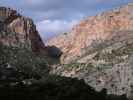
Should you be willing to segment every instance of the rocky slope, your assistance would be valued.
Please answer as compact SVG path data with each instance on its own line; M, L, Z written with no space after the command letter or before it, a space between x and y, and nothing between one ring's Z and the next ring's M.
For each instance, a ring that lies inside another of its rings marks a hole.
M84 79L86 83L90 85L96 89L97 90L101 90L102 88L106 88L109 94L127 94L128 98L132 98L133 92L133 77L132 79L133 73L133 20L133 4L131 3L129 4L113 10L111 11L105 12L96 16L87 18L86 20L81 21L78 25L74 27L71 33L65 34L56 38L59 40L54 39L49 42L50 45L54 45L54 43L62 50L64 54L63 54L61 59L63 63L70 63L68 64L61 64L53 66L53 70L51 70L51 74L55 74L68 77L76 77L80 79ZM64 43L58 43L58 41L61 41ZM59 38L62 37L61 39Z
M33 52L41 52L43 49L43 52L46 51L44 50L45 46L39 35L38 30L37 32L36 27L33 22L30 18L24 17L18 13L16 13L18 12L9 8L1 7L0 8L0 34L1 32L0 37L0 42L5 45L15 46L16 47L22 47L31 48Z
M129 5L122 6L119 8L114 9L110 11L104 12L95 16L89 17L83 20L77 25L74 27L70 33L61 35L61 36L56 37L50 41L49 40L48 45L54 45L58 47L62 50L63 54L61 58L61 62L64 63L69 63L85 54L85 52L87 52L89 51L85 49L87 48L89 49L93 48L92 45L96 43L111 40L113 41L114 35L119 41L119 36L117 36L117 33L121 33L118 31L132 31L133 29L133 4L131 3L127 4ZM125 32L123 35L125 34L126 35L127 33Z

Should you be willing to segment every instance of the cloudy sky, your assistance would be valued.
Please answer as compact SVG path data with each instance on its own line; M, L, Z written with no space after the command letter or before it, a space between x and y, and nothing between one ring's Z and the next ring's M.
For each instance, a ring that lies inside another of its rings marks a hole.
M39 30L40 34L44 40L48 39L48 38L53 36L54 34L66 32L71 30L72 26L74 25L83 18L87 17L88 16L96 15L97 13L101 12L117 7L128 3L129 2L133 2L133 0L0 0L0 6L5 6L10 7L15 9L19 12L24 15L32 18L37 26L38 32Z

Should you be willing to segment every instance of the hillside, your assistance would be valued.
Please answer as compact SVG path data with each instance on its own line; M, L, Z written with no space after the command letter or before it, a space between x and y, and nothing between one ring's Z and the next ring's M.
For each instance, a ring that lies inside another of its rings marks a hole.
M2 100L8 100L6 99L13 100L85 100L97 100L101 99L102 100L127 100L126 95L109 95L106 93L106 89L103 89L103 90L99 92L95 90L95 89L88 85L81 79L64 77L56 75L50 75L49 73L52 67L52 66L49 65L48 59L52 60L47 57L51 56L58 60L58 58L61 54L60 50L54 46L48 46L46 47L43 43L36 28L36 27L31 19L23 16L17 13L16 11L9 8L4 7L0 7L0 98L2 98Z
M123 38L125 34L127 38L128 36L128 32L125 31L132 31L133 29L133 4L131 3L127 4L129 5L125 5L118 8L114 9L110 11L104 12L95 16L89 17L85 19L83 19L80 23L73 27L72 31L70 33L59 36L52 39L48 42L48 45L54 45L62 50L63 54L61 58L61 62L64 63L69 63L76 60L77 59L82 58L83 55L87 55L84 53L88 52L88 49L93 51L94 48L93 45L98 44L102 42L106 42L105 43L108 41L111 42L120 41L119 35L120 35L121 33ZM107 45L109 44L108 42ZM118 32L118 36L117 34ZM126 38L125 40L127 40ZM130 35L129 36L130 38ZM115 38L117 39L114 39Z
M95 16L84 19L78 24L74 27L71 33L65 34L55 38L50 41L49 40L49 45L54 45L60 48L63 52L63 54L60 59L62 64L57 65L53 66L53 69L51 70L51 74L55 74L68 77L74 77L85 80L85 82L93 87L98 91L104 88L106 88L109 94L127 94L128 97L131 97L133 95L132 91L133 81L132 76L133 71L132 67L133 63L132 64L133 58L133 3L128 4L112 10L110 11L104 12Z

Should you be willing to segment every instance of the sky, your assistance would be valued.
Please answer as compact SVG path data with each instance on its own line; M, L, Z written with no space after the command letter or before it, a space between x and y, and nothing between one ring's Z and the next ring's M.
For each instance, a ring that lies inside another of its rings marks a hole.
M61 34L59 33L69 32L75 24L77 24L80 20L89 16L92 16L104 11L110 10L111 9L128 3L129 2L133 2L133 0L0 0L0 6L10 7L17 10L20 13L25 16L29 17L33 19L35 24L36 24L37 29L39 32L43 40L45 41L54 36L56 35L54 34Z

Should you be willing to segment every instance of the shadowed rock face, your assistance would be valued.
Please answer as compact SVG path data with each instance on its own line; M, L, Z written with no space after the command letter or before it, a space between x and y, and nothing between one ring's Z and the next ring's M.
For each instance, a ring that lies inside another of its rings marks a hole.
M37 32L36 27L31 19L26 17L21 16L21 15L14 10L10 9L11 8L0 7L0 42L6 45L10 45L20 47L20 46L24 46L28 48L30 48L34 51L32 52L42 52L40 51L44 50L45 46L39 35L38 30Z
M81 21L80 23L73 27L72 31L68 34L67 35L65 34L55 38L48 42L49 45L54 45L60 48L63 52L63 54L61 58L62 63L69 63L73 60L74 60L80 56L82 56L82 50L89 47L91 48L91 45L94 40L101 40L101 41L113 39L112 38L115 34L117 38L117 36L116 31L131 30L133 30L133 4L129 3L129 4L116 9L99 14L95 16L89 17Z

